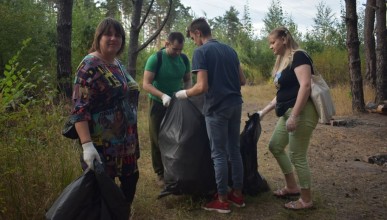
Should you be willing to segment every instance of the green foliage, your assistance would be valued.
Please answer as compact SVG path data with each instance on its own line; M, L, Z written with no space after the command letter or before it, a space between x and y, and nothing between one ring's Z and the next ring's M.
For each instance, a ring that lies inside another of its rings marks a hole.
M22 52L27 46L31 39L26 39L28 40L23 41L23 46L9 61L7 65L5 65L5 69L3 73L4 77L0 79L0 113L4 113L7 109L11 108L15 110L19 106L28 112L27 108L30 103L31 98L28 94L29 91L36 87L33 83L26 81L31 72L36 68L32 67L30 71L25 68L20 68L19 65L20 63L18 61Z
M57 95L55 79L52 74L49 74L39 60L34 62L31 67L22 67L20 60L23 53L29 46L32 38L28 39L23 41L22 47L8 62L5 66L4 72L0 78L0 113L4 113L8 110L16 110L21 108L28 112L28 107L33 104L38 102L42 102L48 105L53 103L56 96ZM35 75L35 78L30 76Z
M96 3L85 0L79 1L74 1L73 15L72 38L72 63L73 71L79 64L84 56L88 54L88 50L91 48L94 36L95 29L104 16L102 10L96 6Z
M329 47L331 48L327 48L322 52L313 54L312 57L317 70L323 75L327 82L331 85L339 84L343 84L343 82L349 82L348 65L348 60L347 51L343 50L333 47Z
M61 105L48 107L44 105L34 105L30 107L29 112L21 111L8 112L5 117L0 118L1 125L0 132L1 137L0 150L0 219L41 219L46 210L51 206L54 200L69 183L79 176L81 172L79 164L79 153L77 145L74 141L61 137L60 132L61 127L64 122L63 117L66 106Z
M31 38L30 46L24 50L19 59L20 65L25 66L31 66L37 60L41 60L42 65L49 70L55 68L52 64L55 62L55 57L56 31L55 24L56 18L51 6L47 1L40 1L20 0L18 1L0 1L0 34L1 38L0 45L0 74L4 71L5 62L9 60L21 46L20 44L24 39ZM32 74L30 78L38 77Z
M281 1L279 0L272 0L271 4L268 10L268 12L265 16L263 20L263 21L265 25L263 34L267 36L271 31L272 30L280 26L284 26L286 22L285 23L285 18L283 10L281 5Z
M281 1L279 0L272 0L271 4L268 9L268 13L265 16L263 20L263 21L265 25L262 35L265 37L274 29L278 27L283 26L287 27L288 29L296 40L300 40L301 39L301 35L298 31L297 26L293 20L294 19L290 16L286 16L286 12L284 12L282 8Z

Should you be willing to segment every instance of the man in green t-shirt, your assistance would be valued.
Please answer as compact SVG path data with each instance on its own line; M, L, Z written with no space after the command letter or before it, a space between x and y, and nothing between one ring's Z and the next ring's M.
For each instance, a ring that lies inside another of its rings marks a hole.
M184 35L179 32L171 32L165 44L165 49L161 49L161 60L158 59L157 53L152 54L148 59L145 66L143 81L143 89L149 93L149 131L151 146L152 164L154 170L158 177L158 184L162 187L164 184L164 168L161 157L161 154L158 142L158 137L160 125L174 93L180 90L183 85L186 90L192 86L191 73L191 68L188 59L184 59L181 54L184 44ZM161 65L157 63L161 61Z

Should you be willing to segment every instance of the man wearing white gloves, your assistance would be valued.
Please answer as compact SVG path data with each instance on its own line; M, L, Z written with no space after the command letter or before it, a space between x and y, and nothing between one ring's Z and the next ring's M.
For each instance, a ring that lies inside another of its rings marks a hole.
M181 89L183 83L185 89L190 88L192 83L190 70L190 64L188 59L182 52L184 44L184 35L179 32L171 32L165 44L165 48L150 56L146 62L143 80L143 89L149 93L149 131L151 146L152 163L154 171L157 175L157 181L160 186L164 186L164 168L161 157L161 154L158 142L159 128L171 100L171 96L177 91Z
M179 91L174 95L179 99L183 99L190 96L194 96L205 93L203 110L211 149L211 157L214 163L215 177L217 185L217 193L214 200L203 206L204 210L226 213L231 212L230 203L238 207L244 207L245 205L242 194L243 182L243 164L241 159L239 138L241 118L242 103L241 86L245 84L246 79L240 67L240 63L237 53L230 47L212 38L210 26L204 18L197 18L189 26L187 30L187 37L190 37L198 47L195 49L192 60L192 72L197 75L197 82L192 88ZM231 164L232 176L232 190L228 192L228 160Z

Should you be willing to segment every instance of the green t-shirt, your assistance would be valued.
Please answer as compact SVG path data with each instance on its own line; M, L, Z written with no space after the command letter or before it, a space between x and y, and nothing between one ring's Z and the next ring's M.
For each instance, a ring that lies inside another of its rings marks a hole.
M159 90L164 93L172 97L173 93L174 93L182 89L183 82L183 78L185 74L191 71L189 62L187 67L185 63L184 64L184 59L180 56L174 57L168 56L164 48L162 51L162 63L158 72L153 81L152 85ZM145 66L145 70L155 73L157 66L157 53L153 53L148 59ZM149 94L148 96L153 99L157 101L162 102L158 97Z

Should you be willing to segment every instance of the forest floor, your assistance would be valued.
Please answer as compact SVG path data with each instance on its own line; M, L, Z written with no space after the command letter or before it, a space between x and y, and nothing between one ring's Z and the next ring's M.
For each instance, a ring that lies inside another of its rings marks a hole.
M346 125L336 126L318 124L313 134L309 148L308 157L312 175L312 187L314 208L309 210L295 211L285 209L284 204L290 200L279 199L273 196L272 192L261 193L257 196L245 196L246 208L232 208L232 213L226 215L213 212L207 212L200 208L204 201L192 201L189 196L170 196L160 199L155 199L160 190L157 186L151 165L148 135L141 136L142 155L139 161L140 177L134 203L134 214L133 219L166 219L170 220L191 219L212 219L243 220L247 219L274 220L292 219L357 220L378 220L387 219L387 164L382 165L372 164L367 161L369 157L380 154L387 154L387 116L375 113L355 114L347 113L350 103L345 101L347 107L343 107L344 102L339 100L336 94L341 94L342 99L347 99L343 92L335 92L336 104L338 115L334 119L346 121ZM269 141L277 120L274 112L269 112L261 122L262 132L258 141L258 171L267 181L272 191L285 186L283 176L277 163L267 147ZM270 86L243 87L244 100L242 117L241 132L248 118L247 113L253 113L265 106L274 93ZM140 113L140 120L146 121L146 110ZM145 124L140 127L141 134L146 134L147 125Z
M308 154L309 162L312 174L315 209L321 208L333 213L334 219L387 219L387 163L380 165L369 163L369 157L381 154L387 155L387 115L382 115L375 113L368 113L366 114L356 115L341 117L335 117L336 120L344 120L345 125L337 126L325 125L319 124L313 134L310 145ZM270 114L261 121L262 129L262 133L258 142L259 168L260 174L267 178L273 190L278 187L282 187L283 181L277 165L274 158L268 150L267 145L276 121L276 116Z

